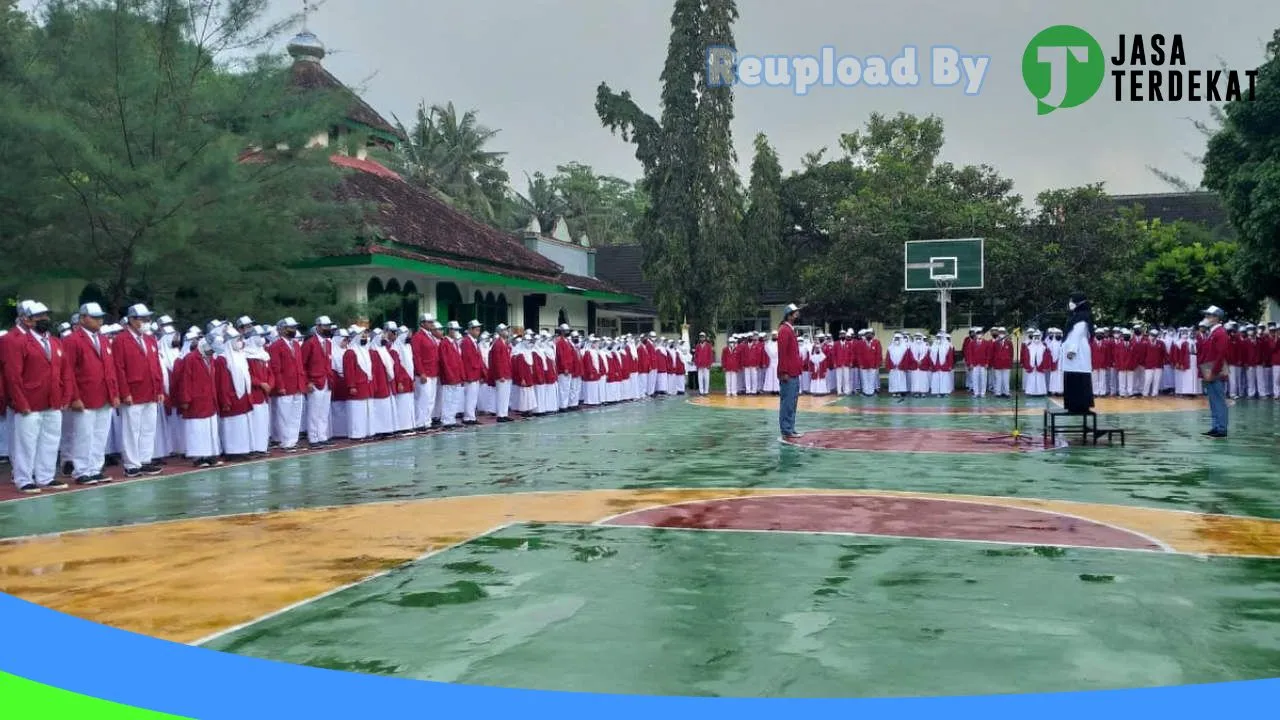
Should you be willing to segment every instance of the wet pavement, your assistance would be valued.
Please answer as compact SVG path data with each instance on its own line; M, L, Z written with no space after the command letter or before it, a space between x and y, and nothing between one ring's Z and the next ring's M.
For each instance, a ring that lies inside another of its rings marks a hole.
M289 661L414 677L525 687L718 695L858 695L1066 690L1242 679L1280 674L1280 560L1056 547L1052 535L1083 527L1106 536L1089 544L1137 548L1143 541L1104 534L1133 520L1174 533L1193 553L1219 545L1237 554L1271 554L1280 547L1272 526L1191 512L1280 519L1280 402L1241 402L1232 408L1232 438L1221 442L1202 438L1209 414L1195 402L1109 402L1101 423L1129 429L1127 447L1070 447L1049 452L959 453L946 443L1010 431L1012 403L878 399L807 404L799 429L860 438L857 449L804 447L782 443L767 399L699 404L673 399L635 404L0 503L0 590L123 627L188 642L389 569L431 550L442 554L212 641L210 646ZM803 511L761 508L725 521L725 505L710 504L725 529L884 533L918 537L920 527L951 528L965 540L1003 540L1014 545L912 539L626 527L515 526L453 549L453 544L511 522L593 523L614 515L748 491L783 493L790 489L977 496L1026 506L1020 511L973 511L948 518L954 502L899 502L888 516L877 499L824 501ZM1066 523L1031 513L1040 500L1088 503L1090 522ZM1024 409L1022 431L1040 437L1040 408ZM33 542L14 538L81 530ZM1176 512L1144 520L1145 508ZM778 520L799 513L812 523Z

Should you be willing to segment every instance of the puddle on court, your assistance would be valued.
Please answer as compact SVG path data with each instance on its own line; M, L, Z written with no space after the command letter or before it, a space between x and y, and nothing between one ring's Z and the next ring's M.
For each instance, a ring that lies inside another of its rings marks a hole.
M514 526L212 641L205 647L294 663L419 679L535 689L714 696L893 696L1042 692L1171 685L1270 677L1280 673L1280 561L1192 557L1140 552L997 546L969 543L783 534L540 525Z

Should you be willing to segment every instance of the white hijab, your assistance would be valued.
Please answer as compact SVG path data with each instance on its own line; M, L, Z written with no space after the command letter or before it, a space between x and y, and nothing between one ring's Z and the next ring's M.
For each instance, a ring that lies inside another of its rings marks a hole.
M412 378L415 375L414 370L414 362L412 346L408 343L412 334L407 329L399 332L391 347L397 351L400 362L407 375Z
M907 345L903 341L902 337L895 337L892 341L889 348L889 355L894 364L899 364L905 355L907 349Z
M343 360L347 352L350 352L349 345L351 339L349 335L347 336L335 336L332 348L331 357L331 367L338 376L344 376L344 371Z
M244 353L234 347L237 337L229 340L219 335L214 342L215 352L226 360L237 397L243 398L250 392L251 378L247 359Z
M383 333L376 329L371 335L371 341L373 351L378 353L382 361L384 368L384 372L389 380L394 380L394 372L395 366L390 354L383 342Z

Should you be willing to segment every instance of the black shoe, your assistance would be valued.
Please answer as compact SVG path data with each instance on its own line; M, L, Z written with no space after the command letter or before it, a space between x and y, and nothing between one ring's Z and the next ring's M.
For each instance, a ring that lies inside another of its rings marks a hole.
M93 485L98 484L98 480L93 476L84 476L75 478L75 483L82 486Z
M58 490L66 489L69 487L67 483L59 479L55 479L44 487L47 489Z
M124 472L124 476L129 479L136 478L142 476L143 472L142 468L126 468Z
M28 483L21 486L20 491L27 494L37 494L43 491L34 483Z
M141 466L141 472L146 475L157 475L163 473L163 468L155 463L149 463Z
M1208 436L1217 439L1224 439L1228 437L1228 433L1221 431L1215 431Z
M1213 437L1220 433L1216 430L1209 430L1201 434L1207 437Z
M74 471L74 466L72 462L68 461L64 461L61 467L61 474L65 477L71 477Z
M501 417L497 418L497 423L507 423L512 422L512 419L509 417Z
M98 473L91 477L96 483L100 484L104 484L112 482L112 479L104 474Z

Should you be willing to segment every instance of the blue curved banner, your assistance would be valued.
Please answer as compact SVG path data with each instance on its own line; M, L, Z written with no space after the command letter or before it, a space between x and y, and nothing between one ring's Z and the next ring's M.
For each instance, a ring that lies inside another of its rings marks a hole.
M63 690L124 705L200 720L243 720L247 718L358 718L509 714L563 719L572 717L699 718L722 716L743 720L784 717L793 713L804 717L983 718L1055 719L1159 717L1170 718L1220 716L1234 712L1273 713L1280 698L1280 679L1148 689L1031 695L881 699L732 699L632 696L521 690L427 682L318 669L232 655L148 637L99 625L0 594L0 672Z

